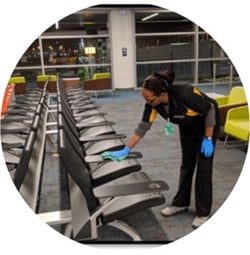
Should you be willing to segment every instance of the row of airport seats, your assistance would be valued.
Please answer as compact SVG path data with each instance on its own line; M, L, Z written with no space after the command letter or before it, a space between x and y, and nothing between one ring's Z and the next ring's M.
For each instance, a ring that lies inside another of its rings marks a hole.
M16 187L29 206L35 211L37 206L37 198L39 193L39 189L45 142L46 126L49 102L49 96L47 90L47 82L45 82L43 89L36 88L26 91L24 94L16 96L14 100L11 101L6 111L2 113L4 117L1 121L1 143L6 164Z
M70 209L59 213L46 213L40 214L40 217L50 225L54 225L63 223L67 223L64 234L77 241L85 241L98 240L98 228L107 224L124 232L134 241L141 241L140 235L132 228L125 223L122 218L133 213L162 204L166 201L162 192L168 190L168 185L162 181L152 181L146 173L142 171L138 158L142 157L141 152L134 152L129 154L128 158L120 162L109 160L105 160L101 157L101 153L107 150L115 150L123 148L125 145L123 139L127 136L117 133L114 127L114 123L107 119L107 113L101 112L100 108L92 100L84 91L82 88L65 88L58 83L57 91L58 111L58 150L60 157L60 169L66 170L69 185Z
M53 75L40 74L36 76L36 83L37 87L42 89L45 83L46 83L47 89L50 92L56 92L56 84L57 76L53 74ZM25 76L13 76L9 78L8 84L15 84L14 91L15 95L22 95L26 93L27 87L27 82Z
M128 235L132 240L140 241L141 237L136 231L121 220L123 217L148 208L159 205L166 201L162 192L168 190L168 185L162 181L152 181L146 173L142 171L141 166L138 160L143 155L139 152L134 152L129 154L128 158L120 162L105 160L101 157L101 153L107 150L115 150L123 148L125 145L123 140L127 135L117 133L114 127L115 123L107 119L107 113L101 112L99 106L80 88L64 88L58 78L57 87L57 93L52 95L54 101L56 96L56 109L50 105L51 95L46 82L42 88L37 88L15 98L4 115L5 117L1 124L1 141L6 163L12 175L14 183L22 196L27 203L40 218L50 225L65 225L64 235L78 241L98 240L98 228L106 224L119 229ZM38 212L39 195L41 184L41 178L44 159L46 136L48 134L57 134L60 171L67 174L70 202L69 210L52 211L43 213ZM56 123L49 123L49 111L56 112ZM51 124L56 125L55 129L47 131Z

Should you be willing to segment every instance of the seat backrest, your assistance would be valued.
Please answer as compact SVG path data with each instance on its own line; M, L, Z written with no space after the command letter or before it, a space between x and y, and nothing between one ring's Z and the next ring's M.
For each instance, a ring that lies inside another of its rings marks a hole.
M36 136L36 132L34 131L30 131L26 140L24 148L22 152L20 160L17 166L17 168L14 176L14 180L13 180L16 187L19 191L19 189L23 181L28 168L31 156L34 143Z
M26 80L24 76L15 76L17 77L14 76L10 78L8 84L12 84L12 83L16 84L21 83L26 83Z
M64 104L62 101L61 108L61 114L63 115L64 119L63 119L66 123L70 129L71 131L78 140L79 138L79 133L77 129L76 130L75 121L74 119L71 112L70 111L67 107L66 108ZM59 107L61 106L59 105L58 105ZM60 113L59 110L58 112Z
M75 130L74 132L75 127L71 126L67 125L69 124L65 121L65 115L64 117L63 113L58 113L58 129L63 128L63 129L67 136L71 145L76 152L78 153L80 158L84 161L84 152L83 148L80 143L79 138L79 137L76 133L77 131ZM73 128L71 129L70 127L71 127Z
M228 103L226 104L235 104L246 103L247 101L247 100L244 88L241 86L236 86L232 88L229 94Z
M249 120L249 112L248 105L244 105L246 106L241 106L233 108L230 109L227 114L227 118L226 121L234 119L242 119Z
M98 206L98 202L94 196L92 190L92 186L90 174L83 160L73 148L71 142L70 144L69 138L63 128L62 128L60 129L59 130L59 148L60 160L63 164L66 170L71 177L73 181L78 187L80 189L86 200L87 205L88 209L90 212L94 210Z
M36 77L36 81L39 82L53 81L57 81L57 79L56 75L37 75Z
M60 160L60 167L63 167L68 175L69 185L69 190L70 202L72 218L72 222L73 238L78 240L83 239L91 239L92 235L92 230L90 222L90 218L91 212L95 210L99 204L97 200L94 196L92 190L92 186L90 176L88 170L87 170L83 161L72 147L68 137L63 128L59 129L58 137Z
M92 80L93 78L93 80L100 79L107 79L111 78L111 76L110 72L105 72L101 73L94 73Z
M29 168L31 157L35 157L33 155L35 151L33 147L36 139L38 130L41 132L45 125L41 122L45 122L44 118L46 113L46 109L47 109L45 97L46 97L46 92L45 94L41 94L41 97L35 111L35 114L31 124L30 131L25 141L24 148L21 155L20 161L17 167L14 177L14 183L17 189L19 190L24 180L26 173L30 171Z
M35 118L34 123L34 131L36 128L36 136L31 149L30 153L28 162L23 178L23 180L20 184L20 180L18 176L18 180L17 185L20 186L19 191L22 196L28 205L36 212L38 200L37 199L39 191L40 185L40 181L43 163L44 155L45 142L46 130L46 126L47 114L48 114L46 105L44 106L42 111L38 118L40 119L38 122Z

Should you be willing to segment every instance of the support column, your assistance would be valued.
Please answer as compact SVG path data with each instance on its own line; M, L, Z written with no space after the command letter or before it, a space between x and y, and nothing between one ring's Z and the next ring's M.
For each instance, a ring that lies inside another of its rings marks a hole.
M195 86L198 84L199 72L199 28L195 23L194 25L194 29L195 33L194 38L194 55L195 59L194 66L194 77L193 82Z
M135 24L134 19L134 14L131 10L125 9L121 9L119 10L111 10L109 18L110 43L111 51L112 75L112 83L114 89L119 89L136 88L136 66L135 45L134 28Z

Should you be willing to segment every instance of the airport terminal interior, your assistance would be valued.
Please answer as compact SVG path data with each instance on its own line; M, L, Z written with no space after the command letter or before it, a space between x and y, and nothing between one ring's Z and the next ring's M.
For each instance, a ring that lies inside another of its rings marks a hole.
M30 206L31 210L55 231L77 242L86 243L124 243L128 244L145 243L170 243L193 233L192 222L195 216L195 198L192 193L191 204L187 211L168 217L162 217L160 210L170 204L178 188L181 153L178 126L173 123L173 134L167 136L164 129L167 121L158 116L151 129L145 137L131 152L127 158L119 162L104 158L100 155L107 150L120 150L125 146L141 119L145 102L141 94L141 88L144 80L148 75L167 69L175 70L175 84L190 84L215 100L219 108L221 120L220 132L216 145L213 170L213 200L211 218L218 211L233 190L244 166L249 140L249 119L248 104L243 85L235 67L226 53L211 35L187 18L166 9L150 5L97 5L68 15L41 32L39 37L34 40L20 58L6 86L2 101L1 118L1 145L6 164L6 168L20 194L20 198Z

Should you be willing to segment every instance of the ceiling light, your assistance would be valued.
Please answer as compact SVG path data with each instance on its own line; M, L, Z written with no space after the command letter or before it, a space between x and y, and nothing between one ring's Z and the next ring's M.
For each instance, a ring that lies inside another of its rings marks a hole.
M143 18L142 17L142 21L145 21L154 17L160 14L158 13L154 13L150 15Z

